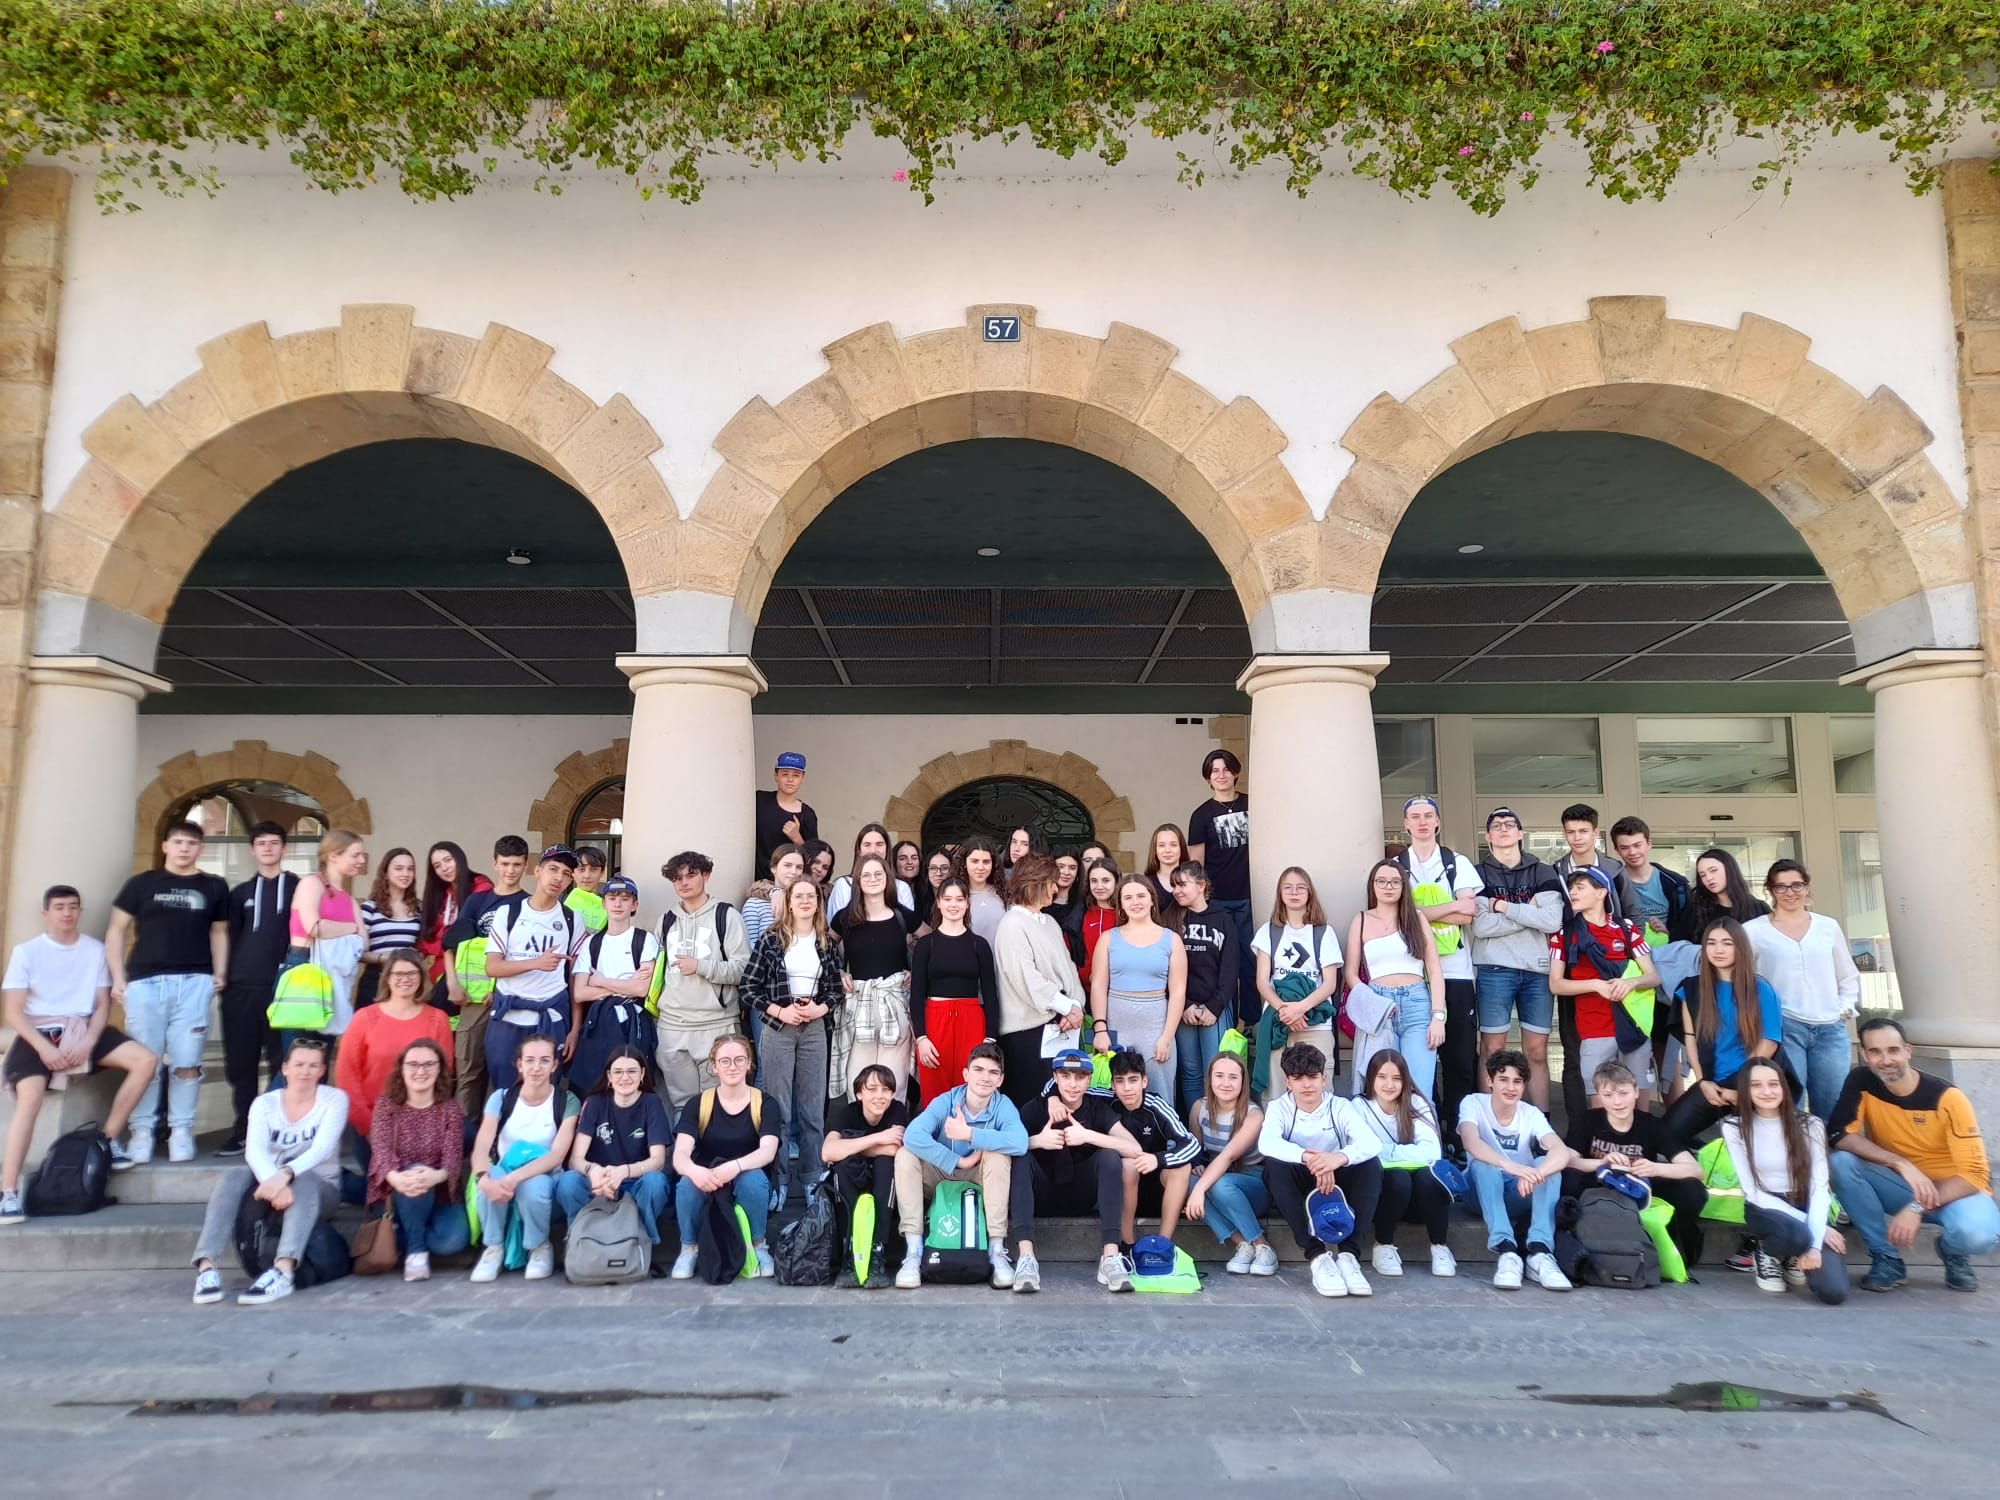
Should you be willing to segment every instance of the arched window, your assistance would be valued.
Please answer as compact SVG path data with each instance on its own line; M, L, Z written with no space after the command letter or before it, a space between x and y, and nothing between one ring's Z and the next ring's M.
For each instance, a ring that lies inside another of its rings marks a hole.
M567 828L567 841L572 848L588 845L598 848L605 854L609 872L616 873L621 869L623 804L625 792L624 778L618 777L603 781L580 800Z
M933 803L924 820L921 840L927 849L940 844L956 844L976 835L984 835L1005 848L1008 837L1017 826L1037 829L1050 847L1076 846L1095 838L1094 824L1088 809L1070 794L1047 782L1016 776L996 776L973 781L946 794Z
M250 877L257 869L250 845L250 830L260 822L274 822L286 829L288 842L283 868L301 875L315 870L318 840L329 827L325 813L307 793L280 783L244 779L203 789L170 808L162 826L180 821L193 821L204 829L205 844L199 867L233 884Z

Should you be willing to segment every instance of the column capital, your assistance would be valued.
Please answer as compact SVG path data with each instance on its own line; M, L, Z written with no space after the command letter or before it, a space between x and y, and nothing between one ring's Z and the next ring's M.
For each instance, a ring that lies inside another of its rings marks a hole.
M627 654L616 657L616 665L629 677L631 690L636 694L645 688L663 685L687 685L732 688L752 697L768 688L767 680L748 655L669 656Z
M1392 660L1387 654L1373 653L1335 654L1274 654L1255 655L1236 680L1237 689L1253 696L1267 688L1317 683L1359 687L1372 691L1376 677Z
M1910 650L1843 675L1838 680L1840 686L1863 684L1872 695L1890 687L1917 682L1959 678L1979 678L1986 671L1986 655L1981 649L1958 650L1920 648Z
M37 656L29 660L29 682L33 685L84 687L112 692L140 702L150 694L164 694L172 691L172 684L164 679L108 658L93 656Z

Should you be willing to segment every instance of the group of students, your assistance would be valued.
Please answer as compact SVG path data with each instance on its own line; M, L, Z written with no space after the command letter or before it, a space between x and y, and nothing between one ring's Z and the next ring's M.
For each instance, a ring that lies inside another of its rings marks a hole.
M1432 798L1405 805L1406 843L1373 866L1342 943L1305 868L1286 868L1261 926L1248 903L1248 808L1234 755L1216 749L1201 764L1211 794L1188 824L1155 831L1145 870L1123 873L1102 844L1048 854L1034 829L927 852L866 825L842 876L800 791L805 759L786 753L755 813L765 879L734 905L709 892L713 861L691 850L662 866L676 896L652 929L638 924L639 889L595 852L499 840L488 878L448 841L431 846L421 895L414 853L390 850L366 900L351 892L368 859L358 834L329 831L311 876L284 874L282 829L252 830L258 873L233 891L200 870L200 828L169 828L162 868L132 878L116 899L106 947L80 934L75 892L51 890L46 935L17 950L7 972L8 1084L21 1092L0 1181L0 1224L21 1218L19 1179L43 1086L99 1063L127 1074L105 1124L117 1170L151 1159L164 1070L170 1158L187 1160L210 1001L219 994L243 1166L226 1175L198 1252L199 1300L221 1295L214 1257L245 1194L285 1212L278 1262L246 1300L286 1295L298 1246L339 1203L343 1146L375 1210L392 1216L410 1278L485 1231L475 1281L499 1275L509 1232L530 1278L553 1270L552 1225L596 1198L632 1197L654 1242L670 1202L684 1234L674 1276L693 1274L691 1225L721 1192L743 1209L755 1264L769 1270L768 1215L827 1180L912 1236L939 1180L978 1181L996 1285L1035 1289L1034 1215L1097 1213L1101 1285L1130 1285L1136 1219L1206 1222L1243 1275L1276 1271L1262 1216L1284 1218L1325 1296L1369 1294L1361 1262L1399 1276L1398 1227L1423 1225L1435 1275L1456 1271L1446 1237L1454 1189L1480 1208L1502 1287L1568 1285L1552 1253L1557 1199L1609 1168L1674 1206L1674 1239L1697 1252L1704 1188L1689 1145L1719 1126L1745 1196L1746 1243L1732 1261L1783 1287L1786 1263L1832 1301L1840 1242L1821 1209L1831 1183L1875 1256L1865 1287L1898 1283L1909 1207L1943 1223L1948 1284L1970 1287L1994 1200L1969 1105L1903 1064L1913 1095L1876 1068L1847 1069L1859 980L1837 924L1810 911L1804 867L1781 859L1766 877L1777 912L1754 900L1725 850L1701 854L1692 883L1652 863L1649 830L1630 817L1610 829L1617 866L1599 861L1592 808L1565 811L1569 855L1551 868L1524 851L1521 819L1496 808L1477 864L1442 844ZM326 1024L298 1036L268 1022L275 975L308 960L339 978ZM1566 1136L1549 1123L1548 1036L1563 1035ZM1345 1039L1354 1097L1332 1090ZM1856 1211L1843 1173L1884 1212ZM108 1026L110 999L123 1001L129 1037ZM265 1056L284 1087L257 1091Z

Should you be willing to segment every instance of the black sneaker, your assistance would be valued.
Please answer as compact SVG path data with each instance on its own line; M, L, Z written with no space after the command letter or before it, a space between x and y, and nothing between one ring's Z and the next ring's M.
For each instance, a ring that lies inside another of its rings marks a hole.
M242 1133L233 1133L213 1153L214 1157L223 1158L244 1156L246 1147L246 1139Z
M1890 1253L1871 1253L1871 1267L1859 1283L1862 1289L1871 1292L1886 1293L1907 1283L1907 1272L1905 1264L1900 1257Z
M1978 1288L1978 1281L1969 1256L1957 1254L1940 1254L1944 1270L1944 1283L1948 1289L1960 1292L1975 1292Z

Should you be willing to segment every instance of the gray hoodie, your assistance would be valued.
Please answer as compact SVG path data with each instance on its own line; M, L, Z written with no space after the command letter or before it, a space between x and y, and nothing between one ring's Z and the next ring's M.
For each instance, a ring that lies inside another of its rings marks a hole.
M1538 858L1524 853L1518 865L1509 868L1488 857L1476 866L1485 885L1476 900L1471 930L1473 963L1546 974L1549 966L1548 938L1560 928L1568 901L1553 869ZM1495 912L1491 904L1496 897L1505 900L1505 912Z

